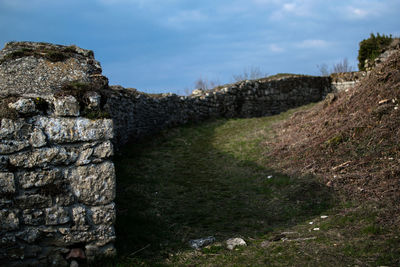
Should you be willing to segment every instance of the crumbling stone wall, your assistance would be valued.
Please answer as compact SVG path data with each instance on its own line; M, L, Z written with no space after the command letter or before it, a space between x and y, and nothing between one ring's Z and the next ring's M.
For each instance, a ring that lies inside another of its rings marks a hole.
M85 261L93 259L97 255L109 255L115 253L114 245L115 237L114 225L115 219L115 171L111 158L113 154L113 123L102 108L103 102L102 95L93 88L107 88L108 82L101 74L100 64L94 60L93 52L73 46L62 46L43 43L21 42L11 42L0 53L0 266L50 266L66 266L71 260ZM79 81L65 91L63 85L73 81Z
M113 224L115 220L115 175L114 166L110 159L113 153L113 147L111 141L113 137L113 124L111 119L89 119L80 116L80 109L78 101L73 96L57 97L52 96L47 98L7 97L0 101L8 110L1 113L0 138L0 266L19 265L43 266L54 265L61 266L66 265L69 253L79 248L89 260L98 254L114 254L113 243L115 239Z
M117 145L125 144L128 140L139 138L169 127L216 117L256 117L276 114L298 106L322 100L332 89L330 77L297 76L284 77L276 79L263 79L248 81L244 81L233 84L218 87L210 91L195 90L191 96L186 97L173 94L163 94L157 97L147 95L139 92L134 89L125 89L119 86L112 86L105 106L108 110L115 124L115 141Z
M172 94L153 96L118 86L109 87L107 78L101 75L101 65L94 59L93 52L73 46L62 46L42 43L15 42L7 44L0 54L0 250L0 265L64 265L73 258L79 256L91 260L97 255L114 254L115 188L115 173L112 161L113 144L120 146L130 140L152 134L165 128L215 117L249 117L271 115L321 99L332 90L330 77L294 76L246 81L219 87L209 91L195 90L191 96L179 96ZM66 90L65 82L80 81Z
M335 91L345 91L353 87L360 82L363 78L367 76L367 72L365 71L359 71L357 72L338 73L334 73L330 75L330 76L332 80L332 90Z
M94 53L90 50L82 49L76 46L64 46L45 43L27 42L9 42L0 52L0 89L10 94L37 95L42 95L54 93L65 82L78 80L84 82L90 82L102 72L99 62L94 59Z

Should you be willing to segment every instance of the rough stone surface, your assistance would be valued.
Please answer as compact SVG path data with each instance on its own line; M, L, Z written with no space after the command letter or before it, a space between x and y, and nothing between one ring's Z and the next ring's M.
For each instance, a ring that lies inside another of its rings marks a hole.
M12 210L2 209L4 210L0 210L0 231L7 230L15 230L19 228L19 220L16 211Z
M93 52L72 46L68 47L44 43L22 42L12 42L6 44L4 49L0 51L0 88L7 88L7 91L12 94L29 94L40 95L53 93L60 88L60 85L68 81L73 81L78 80L88 82L92 80L91 75L101 73L101 64L94 59ZM7 59L17 52L24 50L31 50L38 51L35 55L28 55L11 60ZM49 60L46 55L61 55L62 60ZM52 53L45 53L48 51ZM45 55L44 57L38 55Z
M40 117L35 121L36 126L42 128L47 136L50 142L59 143L64 143L73 142L84 141L107 140L113 138L113 125L112 120L106 119L91 120L86 118L79 117L75 119L71 118L60 118Z
M0 172L0 195L3 194L15 193L15 185L14 174L12 173L4 172Z
M59 117L68 116L79 116L80 112L80 107L79 103L76 98L70 95L59 97L58 97L54 99L55 116L61 116Z
M91 214L91 218L94 224L98 225L101 224L113 225L115 221L116 217L115 209L115 205L113 202L112 204L104 206L91 207L90 210Z
M36 111L36 106L33 100L28 98L28 99L23 98L21 99L20 99L14 103L11 103L7 106L10 106L8 107L14 109L18 112L24 114L35 113Z
M60 180L61 178L61 174L60 170L56 169L51 170L35 172L30 172L18 173L17 176L19 180L20 186L25 189L31 188L34 187L39 187L47 185L54 183L57 179Z
M115 174L114 165L110 162L106 162L99 164L94 164L86 166L81 166L74 168L67 169L65 176L70 183L72 191L80 203L91 205L109 204L115 199Z
M69 213L67 208L60 207L56 206L53 207L45 209L45 216L46 225L57 225L64 224L70 221Z

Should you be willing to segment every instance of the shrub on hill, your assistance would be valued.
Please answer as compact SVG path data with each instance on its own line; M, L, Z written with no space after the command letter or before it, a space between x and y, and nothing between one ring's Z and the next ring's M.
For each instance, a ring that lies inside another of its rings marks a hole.
M372 33L371 33L370 37L360 42L359 47L358 57L359 65L358 63L359 70L364 71L365 69L365 60L368 60L367 59L372 61L381 54L383 50L389 46L393 40L392 34L388 36L384 34L382 35L381 36L378 32L376 36Z

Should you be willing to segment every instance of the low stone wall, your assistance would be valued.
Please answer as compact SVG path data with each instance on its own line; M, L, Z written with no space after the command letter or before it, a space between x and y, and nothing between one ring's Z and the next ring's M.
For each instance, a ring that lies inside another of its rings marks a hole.
M115 126L115 143L119 146L130 140L146 136L165 128L184 124L190 122L199 121L215 117L224 117L228 118L239 117L256 117L277 114L292 108L322 100L331 90L331 77L295 76L290 76L277 79L263 79L248 81L244 81L234 84L223 86L207 91L195 90L191 96L186 97L173 94L164 94L156 97L141 93L133 89L125 89L119 86L112 86L108 94L105 107L111 115Z
M81 111L80 103L72 96L51 96L46 99L40 98L18 97L8 95L0 99L0 266L50 266L67 266L68 262L78 257L92 259L97 255L107 255L115 253L113 243L115 239L114 225L115 217L115 175L114 166L110 159L113 153L113 146L111 142L113 135L113 123L111 119L90 119L80 116ZM91 106L96 106L95 97L93 102L86 103Z
M331 74L330 76L332 80L332 91L344 91L348 90L353 87L363 79L367 74L367 72L363 71L359 71L357 72L336 73Z

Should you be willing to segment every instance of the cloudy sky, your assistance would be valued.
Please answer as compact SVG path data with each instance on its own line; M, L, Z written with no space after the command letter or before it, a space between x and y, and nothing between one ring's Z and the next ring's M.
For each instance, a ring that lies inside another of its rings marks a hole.
M270 75L283 72L319 75L317 65L326 64L330 66L346 58L355 68L359 41L368 37L371 32L400 35L400 0L178 0L0 0L0 42L2 47L7 41L41 41L67 45L75 44L83 48L94 50L96 58L101 62L104 74L109 78L111 84L119 84L125 87L133 87L146 92L173 92L182 94L189 89L193 89L195 80L201 78L224 83L232 82L232 75L239 74L246 68L257 68Z

